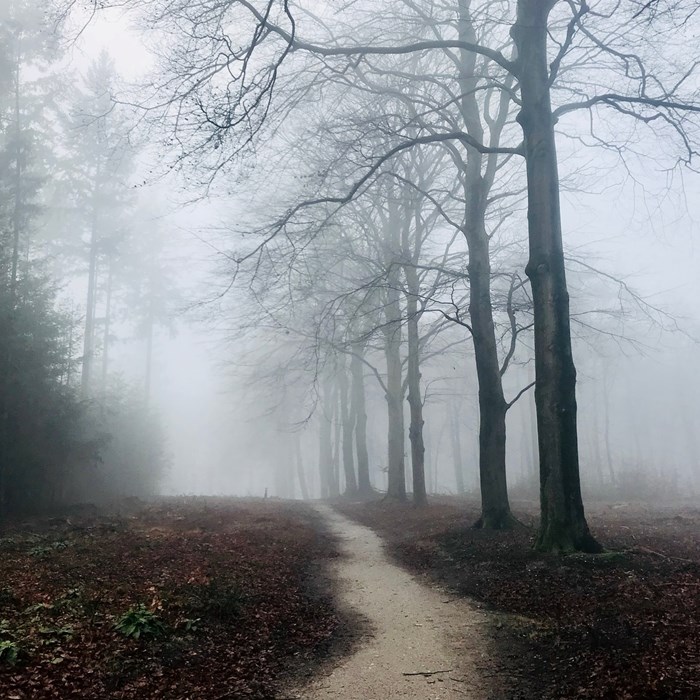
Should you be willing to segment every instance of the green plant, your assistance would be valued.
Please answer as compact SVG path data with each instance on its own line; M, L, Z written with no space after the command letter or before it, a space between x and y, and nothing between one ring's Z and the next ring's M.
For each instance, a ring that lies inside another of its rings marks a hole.
M78 587L69 589L63 596L63 600L67 601L80 600L82 597L82 589Z
M19 654L19 647L15 642L4 640L0 642L0 663L5 663L11 665L15 665L17 662Z
M178 622L178 629L187 633L196 631L199 629L199 625L201 621L201 618L184 618Z
M71 639L74 634L74 629L69 626L56 627L46 626L41 626L38 628L38 632L44 639L42 644L56 644L61 642L66 639Z
M31 548L28 553L33 556L41 557L56 551L61 551L67 549L71 543L61 540L60 540L49 543L48 545L39 545Z
M41 613L48 613L55 616L57 613L56 605L54 603L50 603L40 602L27 607L24 611L24 614L28 615L32 615L37 618Z
M114 626L116 630L128 637L138 639L142 636L159 636L163 634L165 630L164 625L155 613L142 604L139 604L126 611L117 621Z

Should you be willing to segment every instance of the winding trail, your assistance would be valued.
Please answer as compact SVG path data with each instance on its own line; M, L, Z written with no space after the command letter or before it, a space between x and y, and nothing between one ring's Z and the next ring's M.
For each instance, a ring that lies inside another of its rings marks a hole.
M440 700L465 698L483 700L497 696L490 684L494 676L487 630L487 615L466 601L458 600L422 583L405 571L389 561L383 550L382 540L370 529L353 522L326 506L318 506L318 511L341 541L343 554L333 566L332 574L338 582L339 604L346 609L367 619L372 632L359 643L355 653L293 696L305 700Z

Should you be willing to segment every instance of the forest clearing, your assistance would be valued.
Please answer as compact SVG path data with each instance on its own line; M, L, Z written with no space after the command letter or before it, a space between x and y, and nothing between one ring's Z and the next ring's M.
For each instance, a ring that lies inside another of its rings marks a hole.
M319 506L260 499L169 499L150 504L131 502L108 514L87 506L59 516L12 523L2 533L0 612L2 643L0 683L3 698L159 698L201 700L251 698L367 700L385 698L455 698L535 700L539 698L692 698L700 693L699 657L700 513L697 508L659 511L630 504L592 508L591 523L612 549L603 555L571 555L563 559L533 552L530 528L499 533L468 528L466 518L476 506L451 497L423 509L375 502ZM525 523L532 524L532 507L514 507ZM398 571L382 554L382 539L387 555L416 576ZM340 516L339 512L375 530L382 538Z

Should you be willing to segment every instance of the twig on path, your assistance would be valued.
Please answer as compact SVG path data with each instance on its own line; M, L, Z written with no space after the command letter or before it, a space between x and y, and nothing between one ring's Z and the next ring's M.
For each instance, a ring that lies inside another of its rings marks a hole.
M445 670L426 671L414 672L403 672L403 676L418 676L429 677L434 675L439 674L449 673L453 671L453 669L449 669Z
M646 554L656 556L661 558L683 562L697 565L700 564L698 561L690 559L668 555L643 546L637 546L626 550L629 552L641 554Z

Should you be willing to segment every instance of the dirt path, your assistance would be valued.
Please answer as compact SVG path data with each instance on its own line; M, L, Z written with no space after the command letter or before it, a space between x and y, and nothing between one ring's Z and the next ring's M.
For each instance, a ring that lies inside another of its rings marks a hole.
M339 583L340 604L368 619L372 631L355 652L326 675L291 696L311 700L402 700L484 699L498 696L485 680L492 677L488 638L486 630L487 616L465 601L452 599L450 595L423 584L388 560L383 550L381 539L368 528L356 524L329 508L320 505L319 511L342 542L345 555L338 560L333 571Z

